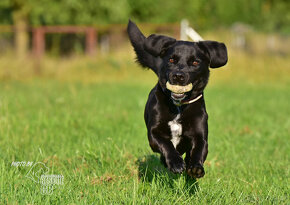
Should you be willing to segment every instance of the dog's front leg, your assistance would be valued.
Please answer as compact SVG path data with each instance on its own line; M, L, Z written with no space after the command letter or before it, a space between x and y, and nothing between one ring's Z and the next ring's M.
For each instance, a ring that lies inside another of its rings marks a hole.
M187 174L191 176L196 178L200 178L204 176L205 172L203 166L203 164L207 156L208 150L207 136L199 135L192 140L192 149L188 152L186 154L186 158L185 158L187 169Z
M171 141L164 136L165 135L154 133L156 134L151 133L149 136L149 142L151 147L154 152L159 152L161 155L161 160L163 160L166 164L168 169L174 173L182 173L185 169L185 163L179 153L174 147Z

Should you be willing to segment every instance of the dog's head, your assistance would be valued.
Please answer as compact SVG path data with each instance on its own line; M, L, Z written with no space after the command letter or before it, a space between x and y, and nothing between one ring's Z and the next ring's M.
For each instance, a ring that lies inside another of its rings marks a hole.
M133 22L129 21L128 30L129 37L132 44L137 55L137 60L142 66L151 68L158 76L160 85L163 91L171 96L172 100L179 101L201 93L207 84L209 76L209 68L217 68L223 66L227 63L227 51L226 46L222 43L211 41L190 42L188 41L178 41L173 38L161 35L152 34L146 38Z

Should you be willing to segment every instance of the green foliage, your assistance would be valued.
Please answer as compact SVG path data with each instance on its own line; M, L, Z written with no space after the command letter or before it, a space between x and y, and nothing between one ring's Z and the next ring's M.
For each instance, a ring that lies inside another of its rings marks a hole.
M117 23L126 23L129 18L142 22L162 23L169 22L177 22L184 18L188 18L194 26L201 29L205 29L223 25L229 26L236 22L243 22L265 30L274 31L290 32L289 26L290 22L290 3L286 0L234 0L186 0L180 1L170 0L166 1L158 0L90 0L83 1L79 0L1 0L0 5L0 23L4 24L13 23L12 16L14 11L23 10L27 13L29 21L31 25L77 24L87 25Z
M48 1L43 0L41 1L37 1L34 5L33 3L34 8L31 14L31 18L32 24L36 25L41 24L47 25L52 24L91 24L114 23L118 23L123 22L127 20L128 12L128 5L126 4L126 0L113 0L109 1L105 0L97 0L99 1L91 0L86 1L74 0L68 0L60 1L56 0Z

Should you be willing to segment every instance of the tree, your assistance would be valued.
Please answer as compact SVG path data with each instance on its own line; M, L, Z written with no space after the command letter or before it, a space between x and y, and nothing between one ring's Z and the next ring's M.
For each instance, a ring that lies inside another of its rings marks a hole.
M28 18L29 8L25 2L25 0L2 0L1 4L0 5L1 10L3 10L5 15L4 21L9 23L13 23L14 24L15 36L14 34L15 42L14 40L15 44L16 53L19 58L23 58L26 54L28 49L28 44L29 40L27 31L28 29Z

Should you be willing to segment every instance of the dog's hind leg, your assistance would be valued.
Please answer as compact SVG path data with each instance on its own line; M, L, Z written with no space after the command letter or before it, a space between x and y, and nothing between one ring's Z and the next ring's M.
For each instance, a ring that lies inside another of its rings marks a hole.
M165 157L161 154L160 155L160 161L166 168L167 166Z

